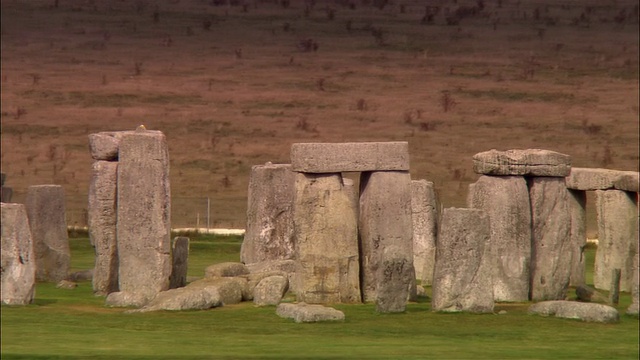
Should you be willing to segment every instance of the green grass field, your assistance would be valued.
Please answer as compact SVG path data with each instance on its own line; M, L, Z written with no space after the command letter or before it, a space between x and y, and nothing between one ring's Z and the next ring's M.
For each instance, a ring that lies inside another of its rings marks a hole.
M498 304L495 311L506 310L504 315L440 314L431 312L428 298L410 304L404 314L376 314L373 305L335 305L347 315L344 323L298 324L275 315L275 307L256 308L251 302L203 311L165 312L125 314L124 310L103 307L103 298L92 296L91 282L81 282L75 290L56 289L54 284L38 284L35 304L23 307L2 307L2 359L203 359L290 358L321 359L333 358L370 359L638 359L639 322L637 317L622 315L619 324L599 324L527 315L528 304ZM202 276L207 265L224 261L237 261L242 238L236 237L196 237L192 239L189 263L189 276ZM71 239L73 260L72 271L92 267L93 254L86 238ZM623 314L630 302L630 295L624 293L618 308ZM594 250L588 252L589 265L593 264ZM593 275L588 271L588 281Z

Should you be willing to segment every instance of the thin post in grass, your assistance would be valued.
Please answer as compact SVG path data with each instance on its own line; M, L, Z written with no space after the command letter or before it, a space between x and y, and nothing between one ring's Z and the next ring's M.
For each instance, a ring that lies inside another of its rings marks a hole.
M619 303L620 282L621 280L621 269L615 268L617 269L612 269L611 274L611 283L609 295L609 301L611 304L618 305Z

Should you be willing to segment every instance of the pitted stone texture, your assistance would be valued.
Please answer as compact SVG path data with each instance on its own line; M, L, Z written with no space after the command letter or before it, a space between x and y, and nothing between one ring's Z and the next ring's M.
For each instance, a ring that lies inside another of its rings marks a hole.
M119 157L119 150L122 137L126 134L131 133L136 133L133 131L118 131L116 132L102 132L91 134L89 136L89 146L91 155L94 160L117 161Z
M493 176L481 176L476 183L470 185L469 190L468 207L482 209L489 215L491 225L491 256L494 260L493 279L494 301L518 302L527 301L529 297L530 279L531 237L531 209L529 195L526 182L523 177Z
M474 172L479 174L494 175L518 175L543 176L564 177L569 175L571 168L571 157L567 155L547 150L533 149L500 151L494 149L473 155L473 164Z
M545 316L553 316L561 318L574 319L588 322L617 323L619 320L619 314L617 310L610 306L602 304L556 300L554 301L546 301L537 303L530 306L528 312L534 314Z
M345 189L341 174L313 174L297 173L295 177L294 220L296 235L296 274L295 287L298 301L310 303L360 303L358 238L357 237L357 211L349 194Z
M91 181L89 186L88 205L88 222L90 243L95 247L95 261L93 281L93 290L96 295L104 295L118 291L118 262L116 225L117 221L116 211L117 207L117 162L95 161L92 165Z
M584 249L586 245L586 192L578 190L569 190L569 200L571 216L570 246L571 256L571 263L570 286L577 286L585 284L585 258Z
M638 172L613 170L597 168L572 168L570 174L566 178L566 184L567 188L577 190L598 190L615 189L627 191L638 192Z
M409 171L409 162L408 142L364 142L360 143L294 143L291 148L292 171L310 173L364 172L369 171L400 170Z
M1 203L1 269L1 300L3 304L14 305L24 305L32 303L35 293L36 265L33 248L33 242L29 226L26 210L24 204L17 204Z
M249 274L249 270L246 265L241 263L231 262L225 262L208 266L205 270L205 278L226 277L234 277Z
M247 265L247 267L252 275L272 272L276 272L287 277L289 285L289 291L297 294L297 290L295 286L295 276L296 262L293 260L273 260L275 261L270 261L251 264Z
M435 259L437 232L437 222L438 216L437 201L433 183L425 180L413 180L411 183L411 202L412 214L414 267L416 272L416 278L421 280L422 285L432 285L433 271L435 263Z
M293 259L295 252L294 245L293 212L294 175L289 164L267 164L252 167L249 182L248 192L247 225L241 249L241 261L246 264L271 260Z
M408 300L414 300L417 296L417 290L415 284L415 274L411 262L407 257L406 251L402 248L398 246L391 245L383 249L379 266L377 270L376 278L378 283L376 291L376 311L383 313L404 312L406 308L406 304Z
M571 228L571 214L568 191L565 185L564 178L544 177L535 177L530 179L529 189L532 213L532 242L531 265L531 300L535 301L552 300L562 300L566 298L571 273L572 255Z
M383 249L392 246L398 247L397 251L404 255L406 262L405 271L411 272L410 276L402 276L394 277L394 281L400 281L399 287L415 288L415 272L413 264L413 256L411 204L411 182L409 173L402 171L376 171L361 174L360 186L361 190L360 195L359 230L360 229L361 275L363 298L366 303L376 301L378 289L384 280L379 277L379 269L383 263ZM406 295L401 300L402 294L398 294L398 301L406 301ZM409 277L412 279L411 284L405 283ZM389 283L384 286L393 286Z
M65 201L63 188L59 185L38 185L28 187L26 207L33 242L36 267L36 280L56 282L67 278L70 266L70 252L65 214Z
M441 228L439 234L434 277L432 289L432 307L433 311L454 312L467 312L484 313L493 312L494 302L492 283L492 272L493 260L490 255L491 247L491 229L489 216L482 210L476 209L464 209L448 208L443 211Z
M334 321L343 321L345 318L344 313L336 309L319 305L311 305L304 303L299 303L295 304L289 303L282 303L277 306L276 313L280 317L293 319L296 323L311 322Z
M254 289L253 301L255 305L260 306L278 305L287 291L288 285L288 281L286 277L282 276L270 276L261 280Z
M146 292L145 293L139 292L125 292L120 291L114 292L108 294L105 300L105 305L111 307L142 307L149 303L157 294L153 294Z
M274 270L272 271L268 271L252 273L245 275L239 277L247 280L247 283L243 290L242 297L244 301L250 301L254 299L254 293L257 285L264 279L270 277L282 277L287 279L287 290L291 290L289 286L291 283L288 277L287 273L280 271Z
M632 268L634 255L637 247L636 234L638 210L636 194L617 190L596 190L596 202L598 229L598 242L594 270L594 285L597 289L610 290L612 269L621 269L620 291L631 291L633 273Z
M151 298L161 291L167 291L172 268L170 252L170 222L171 196L169 180L169 157L167 144L164 134L158 131L123 132L119 146L117 217L117 244L119 260L119 288L121 292L143 294L143 297Z
M186 280L188 267L189 245L190 239L187 237L175 237L172 241L172 251L171 255L172 259L172 270L170 278L170 289L182 287L186 286Z
M638 315L639 313L640 292L639 275L640 270L639 267L640 238L639 236L638 229L640 226L640 217L638 217L636 224L636 234L635 239L637 240L636 245L636 251L634 256L632 272L633 272L631 288L632 303L627 309L626 313L630 315Z

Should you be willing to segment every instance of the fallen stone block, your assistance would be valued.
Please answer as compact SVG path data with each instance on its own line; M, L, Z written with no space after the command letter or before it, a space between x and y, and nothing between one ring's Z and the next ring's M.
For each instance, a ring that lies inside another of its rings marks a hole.
M569 175L571 168L571 160L570 156L552 151L537 149L515 150L500 151L494 149L473 155L473 168L475 173L489 175L516 175L564 177Z
M291 163L293 171L309 173L331 173L396 170L409 171L409 154L407 142L363 142L361 143L294 143L291 148Z
M552 301L546 301L537 303L530 306L528 312L534 314L545 316L553 316L561 318L575 319L587 322L616 323L619 321L619 314L617 310L609 305L558 300Z
M93 269L90 269L86 270L78 271L70 273L68 277L67 276L67 280L75 282L86 281L91 281L93 278L94 271Z
M575 290L576 294L576 300L583 302L588 302L607 303L609 302L607 296L590 287L586 285L578 285Z
M276 313L280 317L293 319L296 323L311 322L334 321L343 321L345 318L344 313L333 308L320 305L311 305L304 303L298 303L294 304L290 303L282 303L277 306Z
M56 288L64 289L68 289L68 290L77 288L78 284L75 282L68 280L61 280L56 284Z
M234 277L249 274L249 270L246 265L239 262L225 262L208 266L205 270L205 278L226 277Z
M137 307L139 308L144 306L152 300L157 294L142 293L130 292L125 292L119 291L108 294L105 300L105 305L109 307Z
M222 302L219 295L215 289L182 287L161 292L149 303L140 309L129 311L132 312L145 312L165 310L171 311L192 310L202 310L222 306Z
M254 289L253 301L255 305L260 306L278 305L287 291L288 285L288 281L286 277L280 276L270 276L261 280Z

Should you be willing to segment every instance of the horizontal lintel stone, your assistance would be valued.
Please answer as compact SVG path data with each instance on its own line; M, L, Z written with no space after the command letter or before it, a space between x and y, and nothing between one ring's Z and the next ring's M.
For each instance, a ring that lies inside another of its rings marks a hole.
M570 174L566 178L566 184L567 188L575 190L601 190L614 189L632 192L639 192L640 173L632 171L625 171L597 168L572 168Z
M364 142L360 143L296 143L291 146L291 158L292 170L298 172L317 173L355 172L372 171L387 171L394 170L405 171L409 170L409 151L407 142Z
M489 175L502 175L537 176L566 177L571 172L571 156L552 151L539 149L511 150L503 151L493 150L486 151L473 155L473 168L475 173Z

